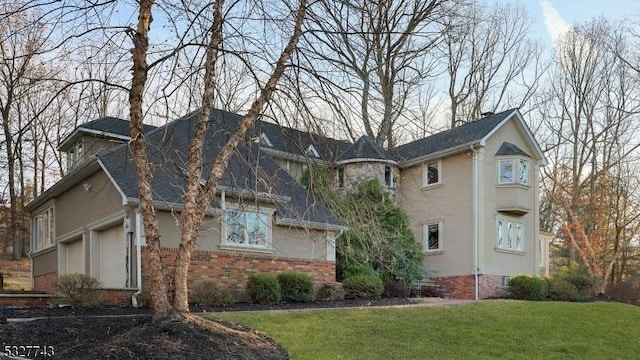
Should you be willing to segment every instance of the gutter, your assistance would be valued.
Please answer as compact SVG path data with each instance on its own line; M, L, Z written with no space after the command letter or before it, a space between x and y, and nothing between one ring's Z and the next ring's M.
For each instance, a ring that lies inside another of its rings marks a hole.
M469 142L460 145L435 152L415 158L404 161L399 161L399 167L406 168L418 164L427 160L435 159L439 159L460 153L466 151L467 148L471 147L475 154L474 146L478 145L483 146L479 141L474 141L473 142Z
M136 287L137 285L136 292L132 295L131 302L133 307L138 307L137 296L141 294L142 290L142 279L141 248L141 214L139 206L135 211L136 215L135 219L136 231Z
M479 152L472 144L470 148L473 153L472 167L473 171L473 203L472 207L473 215L473 236L473 269L475 288L474 296L477 301L479 298L479 245L479 179Z

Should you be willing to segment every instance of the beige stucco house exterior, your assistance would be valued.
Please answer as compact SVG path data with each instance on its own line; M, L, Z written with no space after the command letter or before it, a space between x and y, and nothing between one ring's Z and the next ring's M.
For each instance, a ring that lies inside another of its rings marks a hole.
M145 282L146 248L141 224L135 170L127 144L129 127L127 120L102 118L80 126L62 142L60 149L68 155L68 172L61 180L32 202L27 209L32 216L32 239L31 256L34 289L55 292L55 281L59 275L74 273L88 274L100 280L109 295L107 301L113 303L130 303ZM335 279L335 237L346 228L331 213L268 156L261 153L259 145L249 139L234 156L218 190L197 244L191 263L189 277L190 282L203 278L214 278L221 285L234 290L238 299L243 298L245 281L251 273L276 273L287 269L309 273L318 285ZM161 237L163 260L169 266L173 264L179 240L179 213L182 207L181 190L187 146L197 113L192 113L163 127L146 129L151 163L154 170L152 183ZM217 111L213 115L204 151L205 167L215 158L221 142L233 131L239 120L239 115Z
M416 239L422 245L427 275L443 286L450 296L460 298L486 298L501 295L511 275L538 274L544 261L539 230L539 167L547 164L544 155L519 111L514 109L497 114L492 114L466 125L387 150L378 147L372 139L365 136L353 143L332 139L266 122L258 122L231 163L202 232L190 269L191 282L203 277L215 278L241 295L246 277L253 272L274 272L291 269L310 273L318 284L335 280L335 239L345 228L335 216L299 184L309 164L327 167L334 174L336 191L344 191L364 179L377 178L384 184L397 204L408 213ZM61 274L77 272L87 273L101 280L106 288L135 292L144 284L145 244L141 231L135 172L127 146L128 123L124 120L105 118L81 126L62 143L60 149L69 155L69 172L63 179L29 205L33 233L32 252L34 288L53 291L52 281ZM179 217L186 148L196 112L162 127L146 129L154 168L154 190L165 262L173 262L179 236ZM210 162L215 156L220 143L234 130L240 116L222 111L213 111L204 157Z

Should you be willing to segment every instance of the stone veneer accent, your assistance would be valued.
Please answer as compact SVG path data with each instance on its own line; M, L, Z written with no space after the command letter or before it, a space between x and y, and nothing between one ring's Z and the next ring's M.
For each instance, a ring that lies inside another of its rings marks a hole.
M313 278L316 289L327 282L335 282L335 261L281 257L271 255L247 252L215 251L193 250L188 276L188 286L191 287L196 281L206 278L212 279L219 285L232 291L236 301L246 300L245 286L249 275L258 273L275 274L284 271L296 271L308 274ZM163 264L166 270L171 271L179 250L172 248L162 248L161 253ZM143 287L147 280L146 268L148 263L147 249L145 245L142 249L143 267Z
M451 298L460 299L475 299L475 279L474 275L463 275L461 276L439 277L433 279L435 283L443 287L445 291ZM502 285L502 276L498 275L479 275L479 286L480 284L479 298L484 299L489 298L502 297L505 293L505 289Z

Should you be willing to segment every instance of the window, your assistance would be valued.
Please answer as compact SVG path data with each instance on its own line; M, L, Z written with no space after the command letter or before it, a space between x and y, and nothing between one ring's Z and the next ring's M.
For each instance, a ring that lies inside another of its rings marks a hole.
M45 249L54 245L55 243L55 225L54 208L50 207L36 216L32 220L32 251L34 252Z
M437 184L441 183L441 163L442 162L438 161L427 163L423 171L423 186L428 186Z
M511 183L515 182L514 181L514 163L513 159L509 159L505 160L499 160L499 184Z
M81 141L77 143L72 147L72 148L68 150L67 155L67 170L71 170L72 169L77 165L82 162L83 150L82 146L82 142Z
M391 166L387 166L389 165L385 166L385 186L389 187L393 187L394 185L393 176L393 172Z
M437 222L423 225L423 229L424 235L423 234L424 250L427 252L443 251L443 239L442 222Z
M496 247L499 249L508 250L523 251L524 247L524 224L518 222L500 219L496 219Z
M517 222L516 227L516 245L515 243L516 250L521 251L523 250L523 244L524 240L523 235L524 230L523 228L523 224Z
M507 287L509 284L510 277L508 276L502 276L501 279L501 283L502 287Z
M344 175L345 177L344 169L343 167L339 167L337 170L337 186L340 188L344 187Z
M527 185L528 185L529 162L528 160L520 159L519 162L519 180L520 184Z
M235 211L226 211L226 228L225 245L235 245L262 248L266 248L269 246L268 235L269 227L267 224L267 215L265 214Z
M524 185L529 185L529 160L523 159L518 159L516 162L516 159L501 159L498 163L498 184L509 184L518 183Z

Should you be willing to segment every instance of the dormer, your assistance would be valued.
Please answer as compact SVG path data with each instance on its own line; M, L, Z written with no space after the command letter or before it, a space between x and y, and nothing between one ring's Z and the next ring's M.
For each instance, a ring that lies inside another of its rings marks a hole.
M66 161L66 171L69 172L76 168L87 160L93 157L98 151L109 149L122 143L130 140L130 128L129 121L112 117L105 117L79 125L71 133L61 141L58 150L63 153ZM144 129L145 133L156 128L150 125L144 125Z
M317 158L321 157L320 156L318 151L313 144L311 144L307 147L306 151L306 155Z

